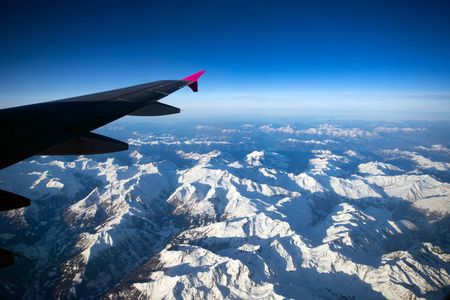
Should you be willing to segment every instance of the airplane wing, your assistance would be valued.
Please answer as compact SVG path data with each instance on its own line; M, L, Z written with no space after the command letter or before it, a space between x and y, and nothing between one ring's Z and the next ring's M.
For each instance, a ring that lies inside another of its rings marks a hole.
M0 169L4 168L37 154L44 155L74 155L106 153L127 150L129 144L89 132L95 129L120 118L126 115L143 116L158 116L179 113L180 109L158 102L161 99L183 87L189 86L194 92L198 92L198 79L205 71L201 71L181 80L163 80L115 90L55 101L0 110L0 131L1 135L0 148ZM0 191L0 211L8 210L29 205L29 199L4 191Z
M198 92L198 79L204 72L204 70L180 80L166 80L153 82L115 90L55 101L0 110L0 169L4 168L37 154L46 155L74 155L106 153L127 150L129 144L91 132L92 130L118 119L126 115L145 116L158 116L179 113L180 109L158 102L161 99L183 87L189 86L194 92ZM4 190L0 190L0 212L23 207L30 205L30 199ZM19 255L5 249L0 248L0 268L13 265L15 261L14 257Z

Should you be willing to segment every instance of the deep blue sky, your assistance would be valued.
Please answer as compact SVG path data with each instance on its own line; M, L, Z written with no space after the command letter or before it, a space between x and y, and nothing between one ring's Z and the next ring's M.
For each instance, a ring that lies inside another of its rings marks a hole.
M41 1L3 1L0 5L0 108L57 99L132 85L160 79L180 79L200 70L208 71L201 79L199 93L195 94L186 89L170 96L162 102L182 107L185 117L236 115L241 118L274 114L282 117L301 118L305 116L345 117L367 119L407 119L450 120L450 1L366 1L362 0L348 1Z

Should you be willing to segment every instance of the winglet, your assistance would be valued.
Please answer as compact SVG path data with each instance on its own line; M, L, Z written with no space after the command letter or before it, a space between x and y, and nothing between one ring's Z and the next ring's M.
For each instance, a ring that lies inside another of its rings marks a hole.
M188 85L192 90L193 92L197 92L198 90L198 78L205 73L205 71L201 71L194 74L183 79L181 80L189 81L193 81Z

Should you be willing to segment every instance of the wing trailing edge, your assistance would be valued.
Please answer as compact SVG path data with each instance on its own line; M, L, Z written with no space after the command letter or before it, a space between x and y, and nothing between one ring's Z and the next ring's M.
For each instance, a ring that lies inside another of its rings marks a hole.
M80 155L101 154L121 151L128 150L128 144L108 137L93 133L89 132L89 133L79 136L59 145L44 151L39 154L42 155Z
M31 203L30 199L27 198L20 195L15 194L11 192L0 190L0 211L6 211L14 209L16 209L24 207L29 206Z
M148 105L133 112L127 115L136 116L160 116L173 114L180 113L180 109L163 103L157 102Z
M0 248L0 268L2 268L14 265L15 262L14 253L12 253L12 252L2 248Z

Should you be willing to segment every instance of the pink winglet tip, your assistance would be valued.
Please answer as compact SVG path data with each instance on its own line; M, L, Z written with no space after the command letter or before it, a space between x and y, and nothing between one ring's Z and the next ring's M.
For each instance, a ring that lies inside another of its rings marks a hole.
M205 73L205 71L201 71L194 74L183 79L181 80L189 81L193 81L188 85L192 90L193 92L197 92L198 90L198 78Z
M197 81L199 77L205 73L205 71L201 71L199 72L198 72L183 79L181 80L192 81Z

